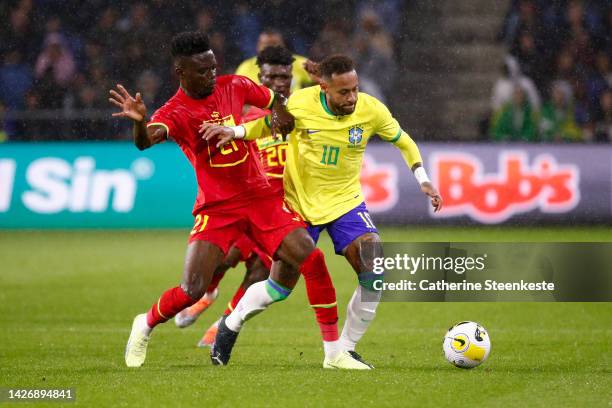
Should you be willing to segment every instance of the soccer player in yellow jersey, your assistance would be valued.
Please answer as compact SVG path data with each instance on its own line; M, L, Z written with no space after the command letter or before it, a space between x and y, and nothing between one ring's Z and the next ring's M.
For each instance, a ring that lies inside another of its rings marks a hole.
M291 86L291 91L299 89L312 84L310 76L304 67L304 63L308 60L304 57L293 53L294 61L292 67L293 76ZM285 42L283 36L279 31L271 29L266 29L260 33L256 48L259 55L265 48L273 46L280 46L285 47ZM236 74L245 76L257 83L260 83L259 74L260 70L257 64L257 55L242 62L236 70Z
M436 212L442 208L442 198L427 177L418 148L408 134L404 132L384 104L373 97L358 91L358 77L351 59L340 54L326 58L321 64L308 64L315 75L319 76L320 85L296 91L289 98L287 109L295 117L295 128L291 134L284 176L285 199L310 225L308 229L314 241L318 240L320 232L327 228L337 254L344 255L357 274L359 283L347 307L347 316L340 340L343 349L352 352L374 318L381 293L374 289L374 282L382 277L372 272L373 259L382 253L380 237L365 205L359 180L364 151L369 138L376 134L384 140L398 147L408 166L412 170L424 193L429 197ZM223 144L235 137L251 138L260 136L265 125L261 119L236 128L225 128L203 125L203 137L208 139L219 136L219 143Z

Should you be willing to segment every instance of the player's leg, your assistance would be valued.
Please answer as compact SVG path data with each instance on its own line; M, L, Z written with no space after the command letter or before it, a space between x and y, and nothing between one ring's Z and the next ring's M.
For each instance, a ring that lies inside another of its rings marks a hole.
M253 237L268 254L273 254L282 261L275 264L271 271L270 276L265 282L256 283L249 288L235 309L226 319L221 321L215 343L211 351L211 358L214 364L227 364L239 331L245 321L264 310L271 304L284 299L288 297L299 278L300 273L307 275L316 270L328 275L323 253L315 247L314 242L306 230L300 217L284 205L281 200L271 201L267 203L266 211L260 211L250 219ZM338 368L368 368L365 364L359 363L346 354ZM325 304L335 303L335 292L332 287L333 299ZM261 214L265 214L265 218L261 219ZM337 322L337 313L335 318Z
M178 313L175 317L175 323L177 327L184 328L193 324L201 314L213 304L218 295L218 286L228 269L236 267L242 256L242 252L239 246L235 244L230 249L221 263L214 272L212 279L204 295L194 304Z
M277 235L275 242L279 243L278 235L289 230L277 247L276 256L283 261L284 266L274 265L267 280L253 284L247 291L232 313L228 316L226 323L230 330L238 333L244 322L267 308L271 304L286 299L290 294L299 279L301 265L306 262L315 262L319 267L322 261L324 266L323 257L311 256L315 251L314 242L301 223L290 224L291 228L283 227L280 232L269 232ZM275 245L263 242L269 252ZM267 237L267 234L257 233L259 237Z
M147 313L136 316L134 320L131 333L126 347L125 360L128 367L139 367L145 362L147 345L152 331L154 327L174 317L177 313L196 302L203 295L211 280L214 271L221 262L224 256L222 249L210 242L199 240L193 240L188 244L182 281L180 285L165 291Z
M198 343L198 347L211 347L214 342L218 329L218 325L222 317L230 314L234 309L248 288L253 284L267 279L269 275L271 266L271 260L266 256L262 254L258 256L256 253L253 253L250 258L245 261L246 269L245 275L243 281L234 294L222 316L212 324L206 331L201 339Z
M357 343L365 333L375 316L377 307L380 300L381 292L374 289L374 282L383 277L372 273L373 259L382 255L382 247L380 238L364 203L340 217L331 224L328 230L333 241L336 252L345 256L347 260L357 274L358 284L347 307L347 315L340 339L342 348L353 354Z
M377 233L366 233L353 241L346 249L345 256L357 274L358 284L347 306L347 315L340 339L341 347L354 354L357 342L361 339L374 319L381 296L381 292L374 289L374 281L381 279L381 275L376 275L372 272L373 259L382 255L382 248L380 238Z

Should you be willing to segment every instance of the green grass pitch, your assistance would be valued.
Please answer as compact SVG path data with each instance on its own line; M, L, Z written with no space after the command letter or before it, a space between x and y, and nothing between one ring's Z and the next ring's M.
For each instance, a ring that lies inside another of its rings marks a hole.
M227 406L352 406L473 406L612 407L611 343L612 327L612 303L385 303L357 350L377 367L372 372L345 372L322 370L322 349L312 311L308 307L302 282L288 301L276 305L247 324L240 336L229 367L211 367L207 351L194 347L205 328L220 314L243 274L242 268L229 272L221 284L219 301L193 326L179 331L172 321L158 328L152 338L146 363L141 369L126 369L122 356L133 316L147 310L164 289L179 283L186 244L187 231L87 231L55 232L0 230L0 387L37 388L75 387L78 406L195 406L204 407ZM391 241L612 241L612 228L553 229L467 228L434 228L408 227L401 229L382 229L382 238ZM487 363L473 370L456 369L444 360L440 343L447 327L461 320L475 320L486 326L492 338L492 351ZM321 242L336 284L342 324L346 303L355 286L355 278L343 258L333 255L330 242L325 236ZM33 406L59 406L55 403L37 403Z

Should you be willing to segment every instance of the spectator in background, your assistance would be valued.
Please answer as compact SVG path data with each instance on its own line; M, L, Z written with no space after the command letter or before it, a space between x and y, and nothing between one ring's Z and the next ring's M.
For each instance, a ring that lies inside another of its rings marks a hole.
M543 65L542 55L536 45L536 41L533 34L530 31L524 30L519 33L517 44L510 53L517 58L521 72L533 80L538 88L543 89L545 79L542 71Z
M119 44L119 32L117 28L119 19L117 10L113 7L109 6L102 12L94 26L89 33L89 38L96 42L100 43L107 50L111 49Z
M0 54L12 49L16 49L20 51L24 57L27 63L32 64L39 48L39 37L32 26L29 8L15 8L10 11L8 24L4 24L0 25L0 38L3 38L0 42Z
M594 53L591 42L591 33L588 28L586 22L583 5L581 1L572 0L567 4L566 19L564 26L560 27L555 36L559 42L572 52L578 69L581 73L585 73L593 64L594 58Z
M149 60L148 54L145 51L148 44L136 38L132 38L127 44L121 53L122 57L117 62L115 69L116 77L125 78L124 80L128 84L135 84L139 72L138 72L137 67L154 65L152 60Z
M396 65L392 38L383 28L381 19L374 9L367 8L362 11L359 20L359 25L354 34L352 52L360 78L360 84L363 91L380 99L384 102L387 96L392 93L397 69Z
M385 24L384 23L385 29L390 35L398 35L402 20L402 11L405 4L405 0L359 0L357 7L357 15L361 15L366 10L371 10L375 12Z
M536 3L532 0L520 0L511 6L505 18L504 24L501 31L498 35L498 39L504 42L509 49L515 49L519 41L520 34L525 31L530 32L540 39L540 30L542 26L539 10Z
M519 86L524 90L531 105L535 111L539 111L541 107L541 100L540 95L532 80L528 77L522 74L516 58L510 55L506 55L502 71L502 77L498 78L494 86L491 101L491 106L492 112L496 113L500 111L504 105L512 100L515 85Z
M243 1L236 2L234 9L235 23L237 28L236 39L238 49L242 55L252 55L257 54L257 46L256 39L261 30L261 23L258 15L251 10L247 2Z
M577 76L572 83L575 117L577 124L584 129L592 122L592 115L593 111L592 106L589 100L585 81L578 77Z
M160 93L161 81L158 75L150 70L145 70L140 75L136 83L136 87L141 94L144 102L153 111L160 107L166 99Z
M599 104L596 110L593 127L594 140L598 142L612 142L612 88L609 88L603 91L599 99Z
M504 105L501 111L493 118L491 130L491 135L494 141L518 141L533 142L537 140L537 115L526 97L525 92L519 85L515 85L513 92L513 97L512 101Z
M558 81L552 83L550 94L550 99L542 108L540 123L540 140L548 142L572 142L583 141L583 135L575 120L575 115L572 103L572 91L568 84L562 81Z
M110 129L108 120L98 115L96 111L99 109L104 101L99 92L95 87L88 85L84 85L78 92L74 108L81 110L78 120L71 121L73 137L80 140L92 140L104 138L108 138Z
M332 19L328 19L324 24L322 28L319 32L311 50L310 54L313 60L319 61L330 55L337 54L350 54L352 46L348 33L351 33L351 24L342 19L336 20Z
M292 91L302 88L311 84L311 80L309 75L303 67L306 58L300 55L294 54L295 60L292 67L293 71ZM266 29L259 34L257 45L257 53L270 46L281 46L286 47L284 39L280 31L273 29ZM242 62L236 70L236 74L245 76L259 84L258 78L259 68L256 63L257 56L255 56Z
M36 114L39 109L41 109L40 98L36 90L32 89L25 96L25 108L24 113L29 116L29 119L18 120L15 125L15 135L14 139L25 141L32 141L47 140L49 133L50 121L38 119Z
M22 56L19 50L16 49L8 51L4 57L3 64L0 70L0 99L4 104L4 106L10 109L22 109L24 106L25 95L32 85L32 75L28 66L22 62Z
M602 92L607 89L612 87L612 71L610 68L610 56L602 50L596 55L595 62L595 68L587 81L587 90L590 103L595 107L599 102L599 98Z
M43 50L38 56L35 68L36 85L41 97L41 105L48 109L56 109L62 106L66 89L74 77L75 73L75 63L72 53L65 44L63 39L59 33L51 33L46 36Z

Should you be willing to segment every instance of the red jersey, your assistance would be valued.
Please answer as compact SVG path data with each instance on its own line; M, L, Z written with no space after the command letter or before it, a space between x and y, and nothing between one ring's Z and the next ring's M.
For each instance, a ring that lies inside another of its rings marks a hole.
M264 86L256 84L246 77L234 75L218 76L212 94L202 99L192 99L181 89L160 108L153 115L148 125L160 125L166 128L168 136L178 144L194 168L198 185L198 192L194 209L194 214L203 208L223 204L223 208L234 208L248 204L247 199L256 195L271 194L271 189L261 165L256 147L242 140L235 140L219 149L216 148L217 139L209 141L203 140L198 130L202 122L210 122L228 126L233 126L242 122L242 111L245 104L266 108L271 106L274 95L272 91Z
M266 176L275 194L284 196L283 179L283 174L286 161L286 154L288 141L284 141L280 136L277 140L272 137L265 137L256 139L260 159ZM252 121L270 114L270 110L251 107L243 118L244 122ZM266 118L266 123L269 127L269 123Z

